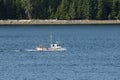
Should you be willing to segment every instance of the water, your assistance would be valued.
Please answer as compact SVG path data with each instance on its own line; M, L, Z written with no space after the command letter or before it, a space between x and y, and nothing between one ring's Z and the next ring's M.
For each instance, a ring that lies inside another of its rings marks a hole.
M62 25L64 26L59 26L55 25L57 26L0 26L0 80L120 80L120 49L120 25L74 25L70 26ZM53 38L55 41L57 40L61 42L61 45L67 48L67 51L63 52L38 52L33 49L40 44L44 44L46 47L50 47L49 46L50 41L49 40L50 32L53 32Z

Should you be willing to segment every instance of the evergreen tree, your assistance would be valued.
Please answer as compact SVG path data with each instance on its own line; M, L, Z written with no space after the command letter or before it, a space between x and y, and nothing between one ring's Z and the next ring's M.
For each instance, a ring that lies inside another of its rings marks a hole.
M99 0L98 3L98 10L96 18L101 20L106 19L107 19L106 8L105 10L104 0Z
M104 6L106 11L106 15L107 19L112 19L112 14L111 16L112 8L112 0L104 0Z
M3 7L3 3L2 0L0 0L0 19L4 19L2 17L3 12L2 7Z
M112 17L113 19L117 19L117 16L120 10L119 7L120 5L119 0L113 0L112 11Z
M23 16L24 13L20 3L20 0L15 0L15 12L16 16L15 19L24 19L24 14Z
M69 19L73 19L71 20L75 19L75 7L74 3L71 3L70 6L69 11L68 15L69 13Z
M83 0L78 0L77 8L76 17L78 19L82 19L83 17L82 18L83 13L82 9L83 10L82 8Z
M59 5L60 5L60 0L49 0L49 11L48 9L50 18L55 19L56 19L55 14Z
M120 0L0 0L0 19L57 19L65 19L69 20L72 19L101 19L99 20L108 19L119 19L120 13Z
M119 10L118 16L117 16L120 21L120 12Z
M32 10L33 8L31 0L21 0L21 2L22 6L25 11L25 13L27 17L27 19L32 19Z
M60 6L58 8L56 14L56 18L59 19L67 19L68 15L69 7L69 1L67 0L62 0L62 2Z
M82 13L83 19L89 19L90 17L90 8L89 10L90 7L89 2L90 4L90 0L84 0L82 6L83 15Z
M97 9L98 2L97 4L98 0L90 0L90 1L89 5L90 3L89 10L90 14L89 19L96 19L97 11L98 7Z

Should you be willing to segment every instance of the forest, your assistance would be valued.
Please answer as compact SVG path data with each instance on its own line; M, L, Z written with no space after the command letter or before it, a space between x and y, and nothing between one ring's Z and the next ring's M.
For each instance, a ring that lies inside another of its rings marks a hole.
M26 19L50 19L67 20L120 20L120 0L0 0L0 20L17 19L17 20Z

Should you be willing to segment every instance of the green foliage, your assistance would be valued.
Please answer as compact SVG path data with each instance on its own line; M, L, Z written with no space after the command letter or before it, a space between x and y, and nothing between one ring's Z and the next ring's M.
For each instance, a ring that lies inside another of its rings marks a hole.
M108 16L107 15L106 11L107 11L105 7L105 3L104 0L99 0L98 3L98 10L96 18L101 20L106 19L107 19Z
M78 19L82 19L83 11L82 12L83 9L82 8L83 0L78 0L77 6L76 17Z
M120 10L118 15L119 16L117 16L120 21Z
M21 0L21 3L26 15L28 19L32 19L32 11L33 7L32 4L32 0Z
M91 20L96 19L101 20L106 19L120 19L120 0L0 0L0 19L55 19L66 20L83 19Z
M89 12L90 16L89 14L89 19L96 19L97 12L98 8L98 0L90 0L89 6L89 10L90 14Z
M69 7L69 1L67 0L62 0L61 4L58 8L56 14L56 18L59 19L68 19L68 15Z
M75 7L74 3L71 3L70 6L68 14L69 14L69 18L67 19L73 19L71 20L75 19Z
M89 3L90 0L84 0L82 6L83 11L82 9L83 13L83 19L89 19L90 15L90 10L89 12L90 4L89 6L90 1Z
M120 7L120 1L118 0L113 0L112 9L112 17L113 19L117 19L117 16L120 10L119 5Z

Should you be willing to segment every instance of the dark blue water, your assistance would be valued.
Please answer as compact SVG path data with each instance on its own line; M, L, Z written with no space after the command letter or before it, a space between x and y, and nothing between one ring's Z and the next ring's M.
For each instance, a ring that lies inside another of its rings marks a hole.
M120 80L120 29L119 25L77 25L67 26L63 25L65 26L0 26L0 80ZM50 32L53 32L53 39L59 41L61 41L60 42L62 46L67 48L67 51L63 52L40 52L34 51L34 48L40 44L44 44L48 48L50 43L49 38Z

